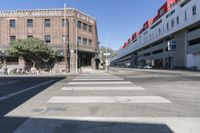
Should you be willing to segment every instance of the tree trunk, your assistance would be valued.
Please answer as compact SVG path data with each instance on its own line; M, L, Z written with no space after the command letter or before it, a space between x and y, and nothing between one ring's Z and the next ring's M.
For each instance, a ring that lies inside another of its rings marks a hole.
M35 68L36 66L36 62L32 60L33 66L31 67Z

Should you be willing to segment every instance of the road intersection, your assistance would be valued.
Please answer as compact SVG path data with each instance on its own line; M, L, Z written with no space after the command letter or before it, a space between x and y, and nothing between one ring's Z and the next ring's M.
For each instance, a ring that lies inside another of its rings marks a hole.
M7 132L11 131L17 133L29 132L64 133L130 133L136 132L141 133L200 133L200 115L199 111L200 107L199 88L199 81L200 77L197 76L183 75L175 73L168 74L139 71L128 71L123 69L119 71L114 70L109 73L102 72L94 73L85 73L78 75L65 78L39 80L41 85L43 83L45 87L39 86L34 89L27 90L27 87L25 87L27 91L20 94L21 96L30 91L40 90L39 92L25 100L2 115L1 121L7 121L7 127L11 125L11 130L6 130L5 124L0 124L1 130ZM10 100L16 96L12 96ZM3 99L0 103L4 102ZM13 121L15 126L13 126Z

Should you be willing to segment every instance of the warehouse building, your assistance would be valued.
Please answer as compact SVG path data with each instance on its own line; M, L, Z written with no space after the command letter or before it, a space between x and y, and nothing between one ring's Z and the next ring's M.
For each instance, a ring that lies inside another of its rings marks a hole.
M170 69L177 68L200 69L200 0L167 0L158 11L156 17L150 19L143 25L142 29L132 35L128 40L118 51L116 57L112 58L112 66L129 67L135 67L149 65L153 66L156 68L163 68Z

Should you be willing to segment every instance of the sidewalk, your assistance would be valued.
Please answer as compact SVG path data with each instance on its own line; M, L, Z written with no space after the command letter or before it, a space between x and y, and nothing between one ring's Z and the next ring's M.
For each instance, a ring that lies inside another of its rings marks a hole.
M187 74L191 75L195 75L200 76L200 71L196 71L182 70L169 70L155 69L146 69L132 68L128 68L114 67L110 67L111 72L112 70L117 71L133 71L148 72L159 73L172 74L176 74L189 75Z

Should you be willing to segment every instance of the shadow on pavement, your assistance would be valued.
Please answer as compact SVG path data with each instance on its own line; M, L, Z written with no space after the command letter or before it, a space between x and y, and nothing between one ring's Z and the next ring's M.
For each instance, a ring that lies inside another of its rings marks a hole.
M6 78L8 77L3 78L1 77L0 81L5 80L17 80L15 79L25 82L26 84L33 83L39 83L46 82L52 80L54 80L55 81L50 83L39 87L25 92L21 94L11 97L8 99L7 99L0 101L0 133L8 133L3 131L4 130L8 130L8 132L9 132L15 129L26 120L26 118L16 119L9 119L5 117L4 116L8 113L16 108L25 102L39 93L46 89L50 86L59 81L65 78L66 77L25 77L21 78L17 77L11 78L12 77ZM14 84L11 88L14 87L19 87ZM23 112L22 113L23 115Z
M74 120L66 120L50 119L30 118L19 128L17 129L15 133L174 133L167 125L163 124L143 123L129 123L109 122L88 121ZM6 117L4 119L8 121L14 121L12 122L19 121L23 121L27 119L27 118ZM9 132L13 132L15 130L10 129L10 125L2 124L1 123L1 127L5 127L3 131L5 133Z

